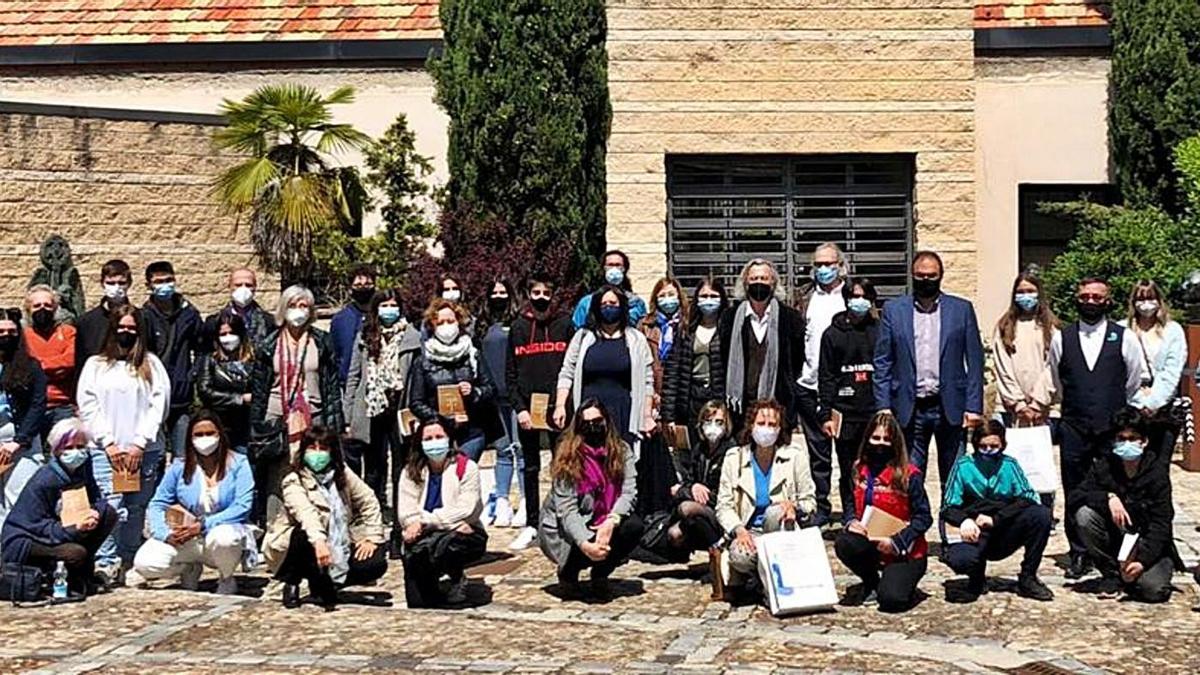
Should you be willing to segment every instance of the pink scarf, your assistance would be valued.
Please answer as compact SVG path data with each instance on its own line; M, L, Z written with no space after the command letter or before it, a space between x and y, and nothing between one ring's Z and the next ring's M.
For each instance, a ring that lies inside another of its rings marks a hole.
M580 449L583 460L582 464L583 472L577 488L578 495L590 494L595 499L592 514L592 524L597 525L602 524L611 511L620 494L621 486L615 483L610 479L605 470L605 461L607 457L607 450L603 448L593 448L585 444L581 444Z

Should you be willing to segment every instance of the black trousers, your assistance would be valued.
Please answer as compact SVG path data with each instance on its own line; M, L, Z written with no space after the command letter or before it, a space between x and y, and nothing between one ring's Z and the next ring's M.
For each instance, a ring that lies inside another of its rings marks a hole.
M518 437L524 460L524 467L522 477L528 527L537 527L540 516L540 501L539 497L542 441L542 433L546 434L549 447L553 455L561 434L557 431L529 430L518 429Z
M76 542L48 545L32 541L25 563L30 566L41 568L49 574L53 573L59 561L64 562L68 573L68 586L73 590L83 590L94 573L94 556L104 541L116 525L119 516L113 508L106 508L101 514L101 520L96 528L84 534Z
M1169 469L1175 447L1180 431L1179 426L1164 423L1152 425L1149 433L1148 446L1155 455L1155 467L1169 474Z
M834 445L839 465L838 487L843 515L855 512L853 473L854 465L864 438L868 433L869 420L863 421L855 421L843 420L842 427L839 435Z
M818 412L818 396L816 391L801 387L796 402L800 426L805 434L809 455L810 469L815 488L816 502L815 525L819 526L831 521L832 506L829 498L832 486L832 441L824 434Z
M1075 518L1080 529L1080 536L1097 567L1105 577L1120 579L1119 564L1116 558L1123 540L1123 534L1110 518L1088 506L1083 506L1077 512ZM1169 600L1172 590L1171 582L1174 569L1174 560L1167 554L1151 565L1146 566L1141 575L1132 583L1122 582L1125 591L1131 598L1148 603L1160 603Z
M1016 515L992 528L982 530L978 541L973 543L963 542L949 545L943 552L943 561L957 573L972 576L986 576L986 561L997 561L1010 557L1018 548L1025 547L1020 573L1024 576L1036 576L1042 557L1050 536L1052 517L1050 509L1042 505L1028 505Z
M880 610L888 612L901 612L911 607L915 603L917 586L927 569L926 558L912 559L899 559L881 567L881 556L874 542L861 535L842 530L835 542L835 552L840 561L863 581L865 587L876 591Z
M1103 456L1110 451L1113 437L1111 433L1089 433L1084 422L1072 422L1064 419L1060 426L1060 459L1063 489L1066 503L1072 503L1072 496L1086 477L1096 458ZM1074 513L1069 508L1065 515L1065 531L1068 539L1071 556L1077 556L1086 553L1087 548L1080 536Z
M334 585L326 569L317 565L315 550L301 527L294 527L287 554L274 578L288 584L296 584L307 580L311 590L317 593L324 589L332 589ZM385 544L378 545L370 558L361 561L354 558L354 547L352 543L348 571L342 586L353 586L366 584L378 580L387 572L387 548Z
M723 536L723 532L717 519L713 507L688 499L676 504L671 514L668 536L668 540L672 548L690 551L706 551L711 547L719 543Z
M560 578L570 581L577 580L580 572L590 567L592 580L608 578L615 569L626 562L633 551L638 545L644 531L643 519L632 513L623 518L613 532L610 542L610 552L606 559L601 561L593 561L577 547L573 547L563 568L559 574Z
M406 544L403 548L402 558L405 574L406 600L408 608L421 608L436 607L444 604L445 599L439 587L438 580L444 574L456 580L462 577L463 571L467 565L482 558L486 551L487 535L480 527L468 535L455 531L436 531L425 535L412 544Z

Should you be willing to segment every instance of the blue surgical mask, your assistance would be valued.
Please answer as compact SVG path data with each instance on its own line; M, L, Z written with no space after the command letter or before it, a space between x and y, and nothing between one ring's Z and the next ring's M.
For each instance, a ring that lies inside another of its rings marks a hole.
M1016 293L1013 300L1020 309L1027 312L1036 309L1039 303L1039 297L1037 293Z
M617 267L610 267L605 269L605 278L606 282L612 285L617 286L621 285L625 277L624 269Z
M872 306L871 301L865 298L857 297L852 297L847 303L847 309L853 314L857 316L862 316L868 313Z
M1113 448L1113 452L1121 459L1127 461L1134 461L1140 459L1144 451L1142 444L1134 441L1118 441Z
M819 284L826 285L833 283L838 277L839 272L836 265L821 265L814 268L813 274L815 279Z
M675 314L678 310L680 306L680 302L678 298L673 296L665 296L657 299L657 307L663 314L669 317Z
M721 306L721 298L702 298L697 302L697 306L702 314L706 316L711 316L716 314L719 310Z
M81 466L90 457L87 449L75 448L63 450L59 457L59 461L69 470L73 470Z
M609 305L600 307L600 316L603 322L610 324L619 322L621 315L621 307Z
M175 282L166 282L153 285L153 295L157 298L170 298L175 294L176 290Z
M449 438L439 438L435 439L422 440L422 451L427 458L432 461L439 461L445 458L449 454L450 448L450 442Z
M396 323L400 317L400 308L392 306L380 306L377 311L380 321L386 326L390 326Z

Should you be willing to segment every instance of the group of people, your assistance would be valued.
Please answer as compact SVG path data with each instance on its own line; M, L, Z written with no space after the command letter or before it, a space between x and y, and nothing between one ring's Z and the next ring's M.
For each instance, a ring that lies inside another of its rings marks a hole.
M489 527L520 527L509 548L520 551L536 543L556 565L563 592L605 595L613 571L628 560L684 562L697 550L726 558L730 585L756 591L758 538L791 525L817 526L834 538L836 556L862 580L859 600L896 612L912 606L928 561L926 534L934 522L924 480L932 451L943 490L939 514L943 562L966 577L969 600L986 591L986 564L1025 549L1016 591L1037 601L1053 599L1037 572L1052 526L1052 496L1034 492L1017 461L1004 455L1007 428L1048 424L1060 448L1072 579L1098 567L1104 589L1149 601L1165 601L1179 559L1172 546L1169 461L1180 427L1174 398L1188 353L1161 289L1149 280L1133 288L1126 322L1112 322L1112 289L1101 279L1084 279L1076 292L1079 321L1061 327L1036 275L1020 274L992 339L996 402L984 406L984 346L973 305L940 289L945 270L938 254L920 251L912 261L912 293L882 304L871 279L851 276L844 252L826 243L813 252L812 281L788 297L772 262L748 261L732 294L714 277L686 290L671 276L656 281L647 300L632 292L627 255L614 250L603 255L604 284L572 305L553 280L535 274L520 288L500 277L472 300L454 275L443 277L426 307L406 307L399 289L380 288L370 267L355 268L348 278L351 300L320 330L312 291L296 284L283 290L272 313L259 306L256 274L245 268L229 273L229 303L205 319L180 291L170 262L154 262L145 269L146 302L133 304L131 268L118 259L101 267L102 301L73 322L56 320L59 298L50 286L31 286L24 307L0 315L0 560L49 569L64 561L75 593L172 577L195 589L205 566L217 569L219 593L237 592L236 572L264 562L281 585L284 606L297 607L303 582L316 602L332 609L340 587L370 583L385 574L389 558L403 561L408 605L430 607L460 604L467 596L464 569L485 555ZM869 511L885 512L904 526L889 536L870 535ZM496 452L489 495L478 462L488 447ZM543 449L551 450L549 494L539 495ZM833 509L835 458L841 522ZM1138 543L1127 556L1118 553L1134 534Z

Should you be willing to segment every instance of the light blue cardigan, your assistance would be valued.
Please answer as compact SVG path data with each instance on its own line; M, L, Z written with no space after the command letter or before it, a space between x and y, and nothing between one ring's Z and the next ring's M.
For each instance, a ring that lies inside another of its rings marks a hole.
M213 512L202 519L202 530L205 534L221 524L244 524L249 522L254 498L254 480L251 466L244 455L230 452L231 466L227 468L224 478L219 484ZM184 477L184 462L181 458L174 461L165 473L148 507L147 516L150 523L151 537L164 542L171 533L165 518L166 509L175 504L179 504L198 517L203 515L201 500L203 477L197 474L189 484Z
M1156 411L1167 405L1176 398L1179 385L1188 356L1185 333L1180 324L1174 321L1168 321L1163 330L1162 342L1153 363L1149 363L1154 381L1148 395L1139 391L1133 398L1133 407L1144 408ZM1122 321L1122 325L1128 329L1129 321Z

